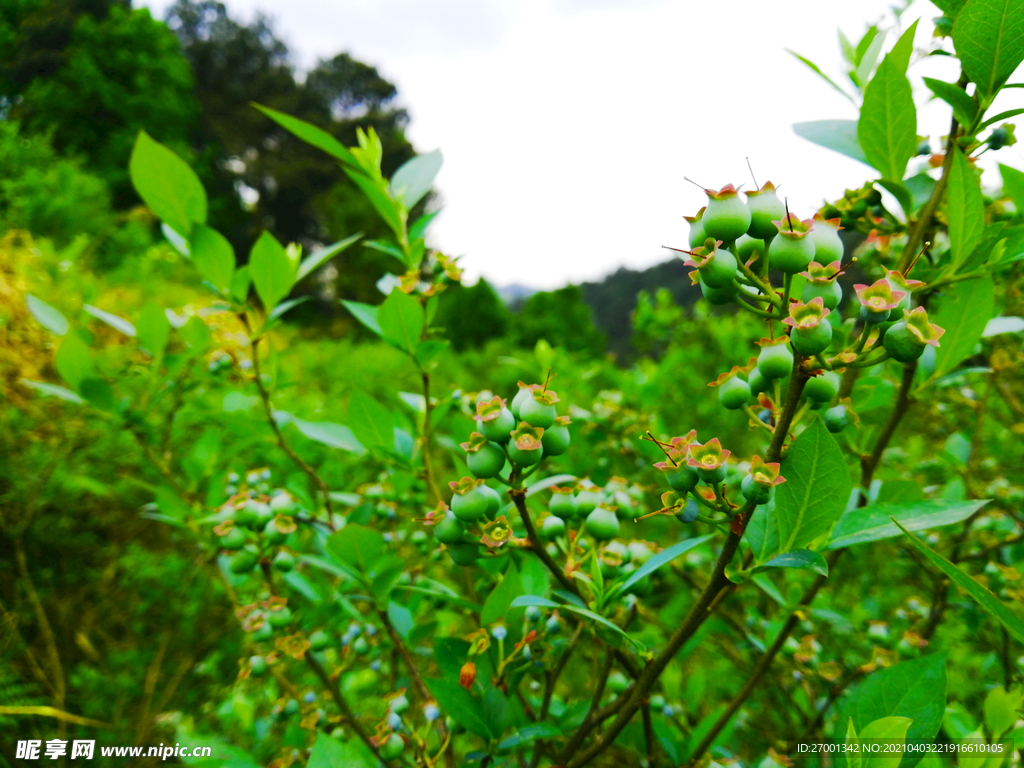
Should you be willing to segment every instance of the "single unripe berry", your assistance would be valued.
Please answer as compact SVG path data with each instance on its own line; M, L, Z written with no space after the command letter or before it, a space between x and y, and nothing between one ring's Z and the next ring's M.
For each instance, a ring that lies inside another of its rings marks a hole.
M608 689L613 693L620 694L624 692L629 686L629 681L621 671L615 671L608 676L606 684Z
M777 231L774 225L774 221L782 219L786 212L784 202L779 199L773 184L769 181L758 190L745 192L747 199L746 204L751 213L751 219L747 232L751 237L765 239L774 237Z
M541 609L537 606L530 605L525 609L525 618L531 623L536 623L540 621L543 615Z
M764 255L766 251L766 246L764 240L751 237L748 235L742 235L736 242L737 257L739 261L745 264ZM772 233L776 232L773 224L772 226Z
M923 353L926 345L909 330L905 321L899 321L887 330L883 338L883 345L893 359L903 363L911 362L918 359Z
M241 550L231 557L229 567L232 573L239 574L246 574L251 572L256 566L259 560L257 553L250 550Z
M247 538L245 531L236 526L230 529L227 533L220 537L219 544L223 549L232 550L236 550L240 549L245 545Z
M364 655L368 653L370 649L368 641L362 637L358 637L352 644L352 648L355 653L359 655Z
M806 269L815 256L815 245L807 236L801 237L799 231L792 233L785 229L779 229L779 235L773 239L769 247L769 265L787 274L795 274ZM802 234L807 235L806 231Z
M844 253L844 246L838 232L841 228L839 219L833 219L827 220L820 218L820 214L815 214L813 227L808 237L814 243L814 260L821 264L827 264L837 261L842 261Z
M752 395L756 395L768 389L769 381L761 372L759 368L755 366L746 377L751 390Z
M520 419L534 427L539 427L546 430L553 425L557 416L557 412L553 403L548 403L537 397L544 398L547 393L536 392L520 406Z
M250 673L252 677L261 677L266 674L268 667L265 657L256 655L249 658Z
M546 621L545 626L545 632L550 635L557 634L560 630L561 626L559 620L553 616Z
M711 288L720 289L728 288L732 285L737 273L738 267L736 257L730 252L718 247L698 268L701 282Z
M674 516L682 523L687 524L695 521L699 513L699 504L692 498L687 498L683 508Z
M566 528L564 520L556 516L551 515L543 519L539 533L540 538L546 541L552 541L560 536L564 535Z
M580 489L576 499L577 511L581 514L587 514L597 507L604 499L604 495L600 488L592 487Z
M271 626L275 629L281 629L289 626L292 620L292 614L289 607L285 606L280 609L268 612L268 620Z
M409 702L407 698L404 694L392 698L388 703L390 711L400 715L405 713L409 708Z
M450 507L455 516L460 520L466 522L476 522L486 514L488 503L487 496L479 491L479 486L473 486L461 492L457 491L453 494Z
M289 716L297 714L300 712L300 706L298 701L294 699L290 699L286 704L284 710L284 714Z
M738 375L734 375L718 386L718 398L720 403L727 409L738 409L743 407L751 398L751 391L748 383L742 379Z
M568 428L565 424L559 424L559 421L568 419L568 417L560 417L552 427L545 429L542 439L543 452L545 456L555 456L560 455L566 452L570 444L570 436Z
M813 355L823 351L827 348L832 338L832 325L825 319L816 326L811 328L796 327L790 331L790 342L795 351L804 355Z
M522 420L520 411L522 404L532 397L532 392L541 385L525 385L520 382L518 391L509 406L509 408L517 420Z
M329 635L322 630L318 630L309 635L308 640L310 644L310 648L314 651L320 651L325 649L331 645L331 639Z
M1010 140L1010 134L1008 130L1005 126L1001 126L992 130L986 142L989 149L994 150L1000 149L1008 144Z
M841 377L836 373L832 371L825 371L815 377L809 378L805 385L804 393L810 400L820 403L826 403L831 401L836 395L839 389L841 382Z
M650 706L652 710L659 711L663 710L666 705L666 701L664 696L660 695L655 695L650 697Z
M690 492L698 483L700 478L695 468L687 464L685 458L680 457L676 458L677 465L673 466L670 461L660 462L655 466L661 469L669 485L672 489L681 493Z
M735 188L730 184L718 191L705 190L708 195L708 202L701 223L706 234L715 240L732 241L746 233L751 222L751 211L739 197Z
M587 516L585 524L586 529L597 541L606 541L612 539L618 534L620 525L618 518L613 510L601 507L598 507Z
M690 227L688 242L691 249L702 245L708 236L703 227L702 222L702 218L706 208L703 206L695 217L684 216Z
M780 338L776 343L762 343L757 362L757 371L767 380L782 379L792 371L793 363L793 354L787 343Z
M485 485L481 485L477 487L477 492L484 496L487 501L487 506L485 514L488 519L493 519L500 508L502 502L501 495L497 490Z
M514 462L521 467L529 466L538 462L543 456L543 447L542 438L544 430L523 420L512 435L508 447L509 455ZM522 412L525 412L525 404Z
M277 495L272 498L269 505L271 510L276 514L289 514L293 512L298 508L298 504L291 495L286 492Z
M254 641L260 642L268 640L273 636L273 630L268 621L264 619L260 626L251 634Z
M263 536L268 543L275 545L283 543L287 538L287 534L280 531L274 519L268 521L263 530Z
M474 564L478 557L478 545L474 542L455 542L447 545L447 549L454 563L461 566L468 566Z
M577 513L577 502L571 488L554 488L549 505L549 510L551 514L564 520L572 519Z
M801 301L807 303L817 297L821 297L826 308L833 310L837 308L842 299L843 295L842 288L836 280L824 283L817 283L807 282L805 285L801 295Z
M774 487L755 483L752 476L748 474L741 480L741 492L745 499L759 505L768 503L774 494Z
M269 504L251 500L247 502L247 509L253 516L252 526L258 529L263 527L270 520L274 518L274 512Z
M504 452L499 444L489 441L474 451L468 452L466 459L468 468L477 478L492 478L498 475L503 467L506 460Z
M272 564L275 569L281 572L287 572L293 570L295 565L295 557L290 553L285 551L281 551L275 556Z
M846 405L841 404L827 410L823 416L823 422L830 433L840 433L849 423L848 409Z
M479 430L489 440L500 444L504 444L508 442L511 432L516 428L516 418L507 407L502 407L496 418L484 421L479 420Z
M440 542L445 544L449 544L460 541L465 531L465 525L453 513L449 511L444 518L433 526L433 532L436 539Z
M734 298L736 290L734 284L724 288L713 288L701 281L700 287L703 297L711 304L715 306L721 306L731 302Z

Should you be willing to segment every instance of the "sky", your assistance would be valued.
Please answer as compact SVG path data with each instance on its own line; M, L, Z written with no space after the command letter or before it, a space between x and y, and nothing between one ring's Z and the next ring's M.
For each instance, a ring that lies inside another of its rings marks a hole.
M440 148L445 160L435 184L445 207L430 228L428 244L462 260L469 283L481 276L499 286L518 283L542 289L601 278L622 266L642 269L672 257L661 245L685 247L688 229L681 216L694 214L707 200L699 185L717 188L730 183L752 188L747 156L759 185L771 179L801 218L873 176L870 168L795 136L791 123L822 119L856 119L857 109L785 50L795 50L838 79L841 75L837 27L855 42L872 22L896 25L887 1L863 0L855 3L792 0L782 4L753 0L712 3L683 0L227 0L231 17L248 23L258 11L270 17L301 70L343 51L377 67L396 87L412 119L407 134L419 152ZM948 123L948 111L919 94L919 130L936 144ZM955 62L943 57L929 57L912 66L911 75L956 80ZM901 25L941 15L928 1L916 0L902 17ZM1024 168L1024 161L1016 147L999 153L1002 162ZM170 0L145 0L155 17L162 18ZM929 46L930 24L915 37L918 49ZM887 38L887 51L902 29L894 29Z

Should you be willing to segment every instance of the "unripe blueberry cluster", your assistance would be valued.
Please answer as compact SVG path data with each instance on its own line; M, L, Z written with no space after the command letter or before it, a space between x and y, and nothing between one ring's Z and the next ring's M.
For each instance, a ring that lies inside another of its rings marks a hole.
M230 554L228 565L230 572L240 575L251 573L263 557L270 558L274 568L283 572L293 570L295 563L294 555L281 547L297 527L292 515L300 510L297 501L284 489L275 489L272 496L257 495L255 490L236 494L223 505L213 520L218 522L213 532L218 536L217 546ZM246 483L259 482L262 474L250 472L246 479Z

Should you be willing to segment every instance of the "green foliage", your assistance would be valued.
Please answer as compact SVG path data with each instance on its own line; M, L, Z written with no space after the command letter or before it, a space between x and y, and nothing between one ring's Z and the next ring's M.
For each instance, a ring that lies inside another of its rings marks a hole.
M479 348L491 340L505 336L511 323L511 315L487 280L479 279L475 285L467 287L460 286L441 294L435 319L436 324L445 330L445 336L459 352L472 348Z
M591 355L599 355L604 348L604 338L593 326L591 319L591 309L585 304L579 286L568 286L554 291L537 293L529 297L517 313L511 328L513 341L522 347L531 348L543 339L554 346Z

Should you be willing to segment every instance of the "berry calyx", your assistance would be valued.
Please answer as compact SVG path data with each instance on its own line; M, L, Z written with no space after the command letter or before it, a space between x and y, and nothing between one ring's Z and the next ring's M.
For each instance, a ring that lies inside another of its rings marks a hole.
M817 297L822 298L825 307L832 311L837 308L842 299L843 293L837 279L843 272L840 267L840 262L837 260L824 266L816 261L810 263L808 270L798 273L807 280L800 299L806 303Z
M599 541L609 541L619 534L620 523L614 511L605 507L597 507L586 518L585 525L587 532Z
M883 341L884 347L895 360L906 363L918 359L923 353L927 346L939 347L939 339L946 331L935 324L929 322L926 310L922 307L917 307L911 312L904 310L904 320L896 323L886 331Z
M762 239L773 238L777 232L773 221L783 218L786 212L784 202L779 199L774 185L769 180L759 190L745 192L747 199L746 204L751 213L751 219L747 232L751 237Z
M800 220L792 213L773 223L777 234L769 246L769 262L771 266L787 274L796 274L805 269L815 257L815 243L809 236L813 226L813 219Z
M480 431L487 439L503 445L509 441L510 434L516 427L516 418L505 405L505 401L498 396L494 396L490 401L477 403L477 420L480 426Z
M709 484L719 483L724 480L727 472L725 462L731 452L722 448L718 438L714 438L705 445L694 443L689 446L689 453L688 464L696 469L701 480Z
M815 247L815 260L823 264L827 262L841 261L845 251L843 243L838 233L842 227L840 218L827 219L820 213L816 213L813 218L813 227L810 233L810 237Z
M566 416L561 416L556 418L553 425L549 428L545 429L542 439L543 451L545 456L556 456L565 453L568 449L570 442L570 435L567 427L570 422L570 417Z
M922 281L914 280L906 278L902 273L896 270L887 271L885 278L894 292L901 291L906 293L900 301L898 309L907 310L911 309L912 298L911 292L925 285Z
M891 315L891 311L897 308L907 292L893 289L888 281L883 278L877 281L870 286L860 284L853 286L861 306L860 315L867 323L881 323L887 321Z
M832 325L825 319L831 311L824 307L823 299L817 297L806 303L793 303L790 308L790 316L784 319L783 323L791 327L790 342L795 351L804 355L811 355L821 352L827 348L832 339Z
M509 455L516 464L523 467L532 465L540 461L543 455L543 447L542 440L544 429L539 427L534 427L529 423L523 420L511 435L511 441L508 447Z
M769 502L776 486L786 481L779 473L780 463L766 463L758 456L753 456L749 472L741 482L741 492L747 500L759 504L764 504Z
M735 365L731 371L721 374L716 381L710 383L709 386L717 388L719 401L725 408L732 410L741 408L751 399L751 390L749 384L739 376L741 369Z
M505 462L505 455L500 445L488 440L481 432L473 432L468 442L461 443L460 447L467 453L467 465L472 473L479 478L492 478L498 475Z
M222 548L228 550L239 550L244 546L247 540L247 536L244 530L237 526L231 525L226 532L221 535L219 543Z
M558 415L554 404L559 401L556 393L550 390L534 390L531 397L527 397L520 407L520 419L535 427L547 429L553 425Z
M730 184L717 191L706 189L705 191L708 196L708 203L701 222L705 233L716 240L729 241L735 240L747 232L751 222L751 211L739 197L736 188Z
M465 477L457 482L450 482L449 485L453 491L451 510L458 519L465 522L476 522L486 514L488 503L487 496L478 490L484 480Z
M793 354L789 347L789 336L780 336L773 339L763 338L759 341L760 350L757 360L756 371L766 380L771 380L784 378L792 371L793 363ZM755 389L752 383L751 390Z

